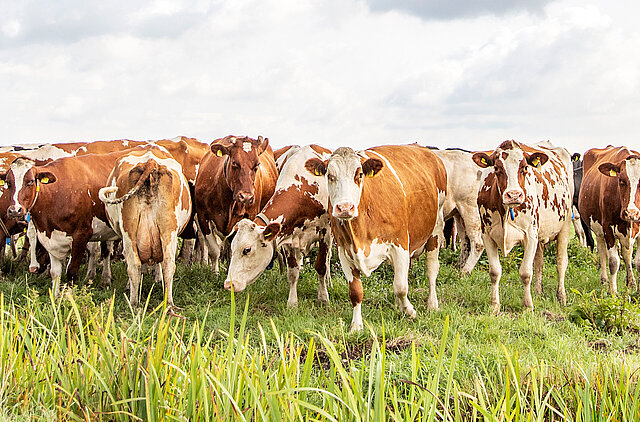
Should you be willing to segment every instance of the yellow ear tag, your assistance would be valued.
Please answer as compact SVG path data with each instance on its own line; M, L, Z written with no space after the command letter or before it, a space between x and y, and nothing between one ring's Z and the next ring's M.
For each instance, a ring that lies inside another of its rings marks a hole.
M0 180L0 186L4 186L5 185L5 181L4 180Z
M320 172L316 169L314 169L314 174L317 176L322 176Z
M221 150L217 150L216 155L220 157L222 156L222 152Z
M374 170L371 170L371 171L367 173L367 177L374 177Z
M487 165L487 161L486 158L482 157L481 160L482 164Z
M532 161L532 165L536 167L539 167L540 163L540 159L541 158L537 157Z
M264 234L265 239L271 236L272 234L272 232L271 232Z
M36 185L36 192L39 192L40 188L40 185Z
M617 172L616 171L611 169L609 173L610 176L613 177L617 176Z
M45 184L49 183L49 181L48 177L43 177L41 180L41 182Z

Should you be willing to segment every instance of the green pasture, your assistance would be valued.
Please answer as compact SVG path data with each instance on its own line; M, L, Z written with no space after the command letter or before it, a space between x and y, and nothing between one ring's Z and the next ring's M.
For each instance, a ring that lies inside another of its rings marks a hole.
M620 299L609 298L599 279L596 256L572 239L569 250L570 261L566 279L568 307L561 307L555 298L556 281L554 247L545 252L544 294L534 296L535 312L523 312L522 288L518 273L521 249L517 248L503 262L500 316L489 313L490 282L485 254L471 276L463 276L454 268L458 253L443 249L437 289L441 310L432 313L426 310L428 291L423 258L411 267L409 297L419 315L412 321L394 308L391 267L385 264L364 281L363 332L350 334L351 309L346 282L334 258L329 307L316 301L317 281L312 265L305 265L298 288L299 308L287 309L288 284L277 265L235 298L223 288L224 269L217 275L203 265L177 266L173 293L181 317L167 315L162 305L162 287L154 284L152 274L145 275L142 297L148 299L141 309L131 309L126 299L126 269L123 261L113 264L114 285L109 288L94 284L74 286L59 303L51 300L49 275L27 275L25 264L8 263L0 287L0 420L399 420L640 420L639 352L640 314L634 292L626 292L624 266L618 274Z

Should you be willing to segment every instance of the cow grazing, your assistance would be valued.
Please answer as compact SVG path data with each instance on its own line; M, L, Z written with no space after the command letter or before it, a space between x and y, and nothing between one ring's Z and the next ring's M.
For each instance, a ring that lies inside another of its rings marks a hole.
M445 221L454 217L456 228L455 232L461 237L461 250L458 264L462 273L467 274L471 273L483 251L482 234L477 202L477 192L480 184L481 172L473 161L473 153L459 149L450 149L446 150L437 150L433 151L442 161L447 171L447 194L443 208Z
M640 153L625 147L608 146L601 149L590 149L584 155L583 161L584 171L578 206L582 218L595 234L600 264L600 276L603 283L608 282L611 295L617 295L617 273L619 266L619 256L615 241L619 242L623 260L625 264L627 284L630 288L636 288L636 281L632 270L631 259L633 244L637 237L640 227L640 192L638 188L640 180Z
M274 193L277 176L274 159L268 140L259 136L257 140L247 137L226 136L213 142L210 146L210 150L202 160L196 179L194 201L200 233L205 237L209 251L209 255L214 271L218 272L218 261L220 253L220 243L229 234L236 223L244 218L253 219Z
M339 260L349 285L350 296L353 307L352 331L362 330L363 325L361 311L363 297L361 274L368 277L384 260L389 260L394 268L394 291L397 305L411 318L417 314L407 297L408 289L408 273L411 257L416 256L426 249L427 274L430 286L428 304L428 309L437 309L438 305L435 284L439 268L438 255L442 234L443 220L442 209L446 194L447 174L441 160L429 149L414 145L401 146L383 146L369 149L358 154L350 148L338 148L325 162L315 157L306 162L306 169L314 176L327 178L331 227L338 247Z
M278 248L282 248L287 268L287 276L290 288L287 306L294 307L298 305L297 284L303 259L315 243L319 241L319 250L315 265L319 276L318 299L324 303L328 303L327 285L330 281L330 263L332 239L327 210L328 198L326 179L310 175L305 168L305 163L312 158L324 160L329 158L331 151L316 145L290 148L287 152L287 159L283 162L274 194L258 216L252 220L242 219L236 226L236 232L231 243L231 255L225 288L240 292L256 280L272 261Z
M132 306L137 306L140 282L142 277L141 268L143 264L161 264L167 305L173 307L172 285L175 268L175 257L178 241L178 236L186 226L191 216L191 200L188 182L183 173L182 167L165 148L152 145L132 152L117 160L106 186L99 190L99 199L105 203L107 215L111 226L122 239L124 252L130 283L130 301Z
M533 311L533 303L530 290L532 274L535 269L535 287L538 292L542 291L543 248L546 243L556 239L557 245L558 299L562 304L566 303L564 279L568 262L567 251L571 221L571 203L573 192L572 164L566 149L553 147L548 141L531 146L510 140L504 142L490 155L483 152L474 154L473 158L477 165L487 169L477 198L482 225L483 241L488 256L492 286L491 299L492 312L496 313L500 310L499 283L502 272L498 249L502 249L505 257L516 244L522 243L525 248L519 272L524 288L524 307Z

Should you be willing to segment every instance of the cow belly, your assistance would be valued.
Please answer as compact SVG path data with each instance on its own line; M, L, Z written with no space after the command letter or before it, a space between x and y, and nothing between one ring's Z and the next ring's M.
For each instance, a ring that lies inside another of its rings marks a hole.
M384 243L378 243L377 239L375 239L366 249L357 249L354 253L351 245L348 246L350 249L348 254L346 254L343 247L339 247L339 251L340 255L344 255L347 260L352 263L354 267L359 269L364 276L368 277L383 262L389 258L390 244Z
M40 242L50 255L59 260L64 260L70 254L73 240L72 236L64 232L57 230L53 230L50 237L47 236L45 232L37 231L38 241Z

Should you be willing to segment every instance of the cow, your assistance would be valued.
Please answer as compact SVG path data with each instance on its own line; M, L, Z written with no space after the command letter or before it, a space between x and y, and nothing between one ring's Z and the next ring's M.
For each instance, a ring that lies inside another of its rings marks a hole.
M349 294L354 309L350 330L357 331L363 328L361 308L363 297L361 275L368 276L384 261L389 260L394 269L393 286L397 304L405 314L412 318L417 314L408 297L408 273L411 257L420 255L426 248L427 276L429 280L428 309L437 309L436 279L439 269L438 257L443 225L443 205L445 200L447 184L447 173L441 160L427 148L414 145L391 145L372 148L358 153L346 146L335 150L328 160L308 159L304 167L315 177L327 177L331 230L337 244L339 260L349 285Z
M445 220L455 219L456 233L461 236L461 248L458 264L463 274L470 274L476 264L484 249L482 241L481 225L479 215L477 201L477 193L482 172L478 170L472 158L473 153L465 150L453 149L433 151L442 161L447 171L447 194L443 210Z
M640 228L640 193L638 187L640 180L640 153L625 147L615 147L610 145L602 149L594 148L587 151L583 158L584 171L578 206L582 218L595 234L600 266L600 278L603 283L608 283L611 296L617 295L617 273L619 266L619 256L615 241L619 242L626 271L627 286L631 289L637 286L631 263L632 248Z
M535 269L535 287L538 293L542 293L543 246L556 239L558 284L557 297L560 303L566 304L564 281L568 261L567 248L570 233L573 184L571 157L565 149L554 147L550 142L542 142L531 146L511 140L502 142L493 153L478 152L473 155L474 162L480 167L486 169L477 198L481 221L483 241L490 267L491 288L491 312L496 313L500 311L499 282L502 272L498 249L506 256L516 244L523 244L524 252L519 271L524 291L523 303L526 310L533 310L533 301L531 295L531 279Z
M108 179L107 186L99 190L99 198L105 205L110 225L123 242L123 247L130 283L130 302L132 306L137 307L140 282L142 277L141 268L143 264L161 264L167 307L174 307L172 288L173 277L175 270L175 258L179 234L183 231L190 219L191 213L191 201L189 185L183 173L182 167L165 148L154 145L150 145L134 151L118 159Z
M277 176L273 155L268 139L260 136L256 140L248 137L228 136L211 142L210 149L202 160L195 183L194 205L196 210L199 232L206 240L213 269L217 274L219 268L220 242L228 236L237 222L244 218L253 219L274 193Z
M318 300L328 304L329 300L327 286L330 281L330 264L332 241L331 230L329 224L327 183L325 178L311 177L305 168L306 161L312 158L324 160L329 158L331 151L315 144L303 147L293 147L287 151L287 159L283 162L274 193L267 204L253 220L244 219L237 223L231 245L231 257L224 287L229 290L241 291L256 280L272 261L278 249L282 247L287 269L287 276L290 287L287 306L294 307L298 306L297 284L303 259L315 243L319 241L319 250L314 267L319 275Z

